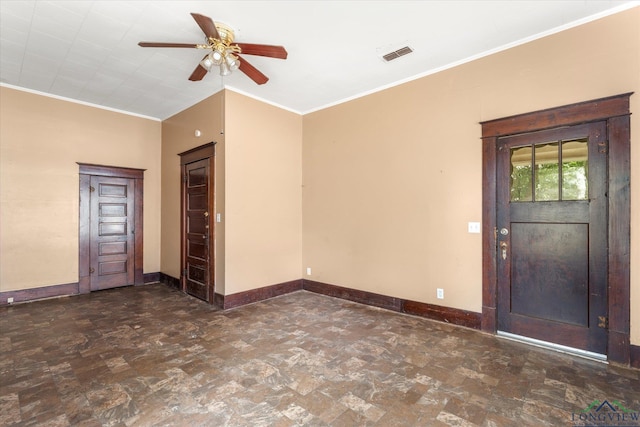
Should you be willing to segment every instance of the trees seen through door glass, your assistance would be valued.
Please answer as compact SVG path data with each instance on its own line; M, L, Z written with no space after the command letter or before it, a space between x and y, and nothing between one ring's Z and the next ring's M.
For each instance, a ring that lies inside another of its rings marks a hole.
M540 144L534 146L534 153L535 201L555 201L560 200L559 177L559 156L558 143L550 143L548 144Z
M510 198L512 202L588 200L588 151L587 138L574 140L549 142L540 144L511 148L511 175Z

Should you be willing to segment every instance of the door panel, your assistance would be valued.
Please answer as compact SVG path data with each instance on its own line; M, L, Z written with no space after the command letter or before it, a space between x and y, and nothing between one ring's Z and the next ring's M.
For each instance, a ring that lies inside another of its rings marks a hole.
M90 206L90 254L91 290L105 289L133 284L135 280L134 251L134 231L132 227L134 223L134 179L92 176L91 181Z
M512 267L511 288L511 313L583 326L588 326L588 312L583 308L588 307L588 224L518 223L512 223L511 256Z
M605 355L607 348L607 330L600 319L607 318L607 252L606 150L601 149L605 146L606 128L605 123L594 123L501 138L498 140L497 171L497 214L498 330Z
M211 238L210 234L211 226L210 207L212 200L210 200L210 162L208 158L183 165L185 178L183 192L184 196L183 207L184 223L183 288L186 293L209 302L213 302L213 286L211 278Z

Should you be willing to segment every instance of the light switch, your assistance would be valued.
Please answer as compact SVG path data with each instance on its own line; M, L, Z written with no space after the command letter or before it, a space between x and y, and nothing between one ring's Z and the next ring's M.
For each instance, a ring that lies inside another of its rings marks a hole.
M475 233L479 234L481 231L481 229L480 222L468 222L468 233Z

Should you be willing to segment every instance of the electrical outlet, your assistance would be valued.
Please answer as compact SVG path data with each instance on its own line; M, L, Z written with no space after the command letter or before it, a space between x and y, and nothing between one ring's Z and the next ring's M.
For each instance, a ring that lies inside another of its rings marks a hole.
M307 267L306 269L306 273L309 277L310 276L312 275L311 268L312 267Z
M437 298L440 299L444 299L444 290L441 288L437 288Z
M8 297L7 299L7 303L10 304L12 304L14 302L14 298L12 297Z

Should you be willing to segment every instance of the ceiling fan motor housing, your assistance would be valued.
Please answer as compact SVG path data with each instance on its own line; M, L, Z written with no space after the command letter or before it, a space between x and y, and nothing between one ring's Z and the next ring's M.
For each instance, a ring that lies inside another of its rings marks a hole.
M215 26L218 31L219 36L219 40L223 43L228 46L233 42L235 37L234 32L230 27L226 25L221 23L215 22ZM216 40L212 37L208 37L210 43L212 40Z

